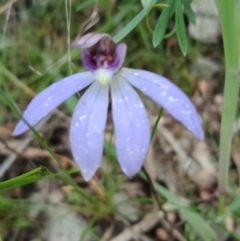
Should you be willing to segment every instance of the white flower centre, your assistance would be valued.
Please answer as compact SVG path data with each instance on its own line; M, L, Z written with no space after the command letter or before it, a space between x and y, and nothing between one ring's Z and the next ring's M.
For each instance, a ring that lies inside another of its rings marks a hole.
M100 84L104 86L109 85L113 76L113 72L109 70L101 68L97 70L96 70L94 74L97 81L99 81Z

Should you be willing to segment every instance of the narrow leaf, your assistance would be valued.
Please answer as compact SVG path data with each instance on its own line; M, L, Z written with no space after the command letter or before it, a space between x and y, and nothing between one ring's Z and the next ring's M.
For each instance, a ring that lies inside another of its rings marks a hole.
M133 30L141 20L145 17L147 13L149 8L158 1L156 0L151 0L148 7L143 8L126 26L117 34L113 37L113 41L116 43L117 43L122 40L125 36Z
M177 206L177 208L181 215L192 227L199 236L205 241L211 241L215 240L216 236L215 233L205 220L197 213L188 208L180 206Z
M180 48L184 56L186 55L188 48L188 42L187 38L186 29L183 16L182 7L182 1L180 0L176 0L176 10L175 8L176 14L175 13L176 20L175 18L176 24L176 28L177 36Z
M173 10L175 4L175 0L170 0L168 4L168 7L164 8L156 24L153 35L153 46L155 47L160 44L163 38L166 31L167 26Z
M88 7L92 5L97 1L94 0L87 0L89 1L85 1L77 6L76 11L77 12L83 10Z
M154 124L153 128L151 132L151 142L157 130L158 125L163 113L164 110L161 106L161 108L158 115L157 119Z
M230 212L235 212L235 211L240 209L240 195L239 195L236 197L235 198L229 206L227 210L228 214Z
M240 6L239 1L232 0L230 1L219 0L215 0L219 15L222 28L222 33L224 46L225 68L225 75L223 101L220 134L220 149L218 167L218 189L219 193L228 193L229 171L231 151L231 145L233 133L233 126L236 116L236 111L238 106L239 100L239 95L240 75L238 74L240 70L239 62L240 54L240 29L239 18Z
M51 173L46 167L40 166L42 167L39 167L26 173L3 182L0 182L0 193L8 191L16 188L22 186L35 182L47 177L51 177Z
M191 210L189 207L185 206L185 204L183 200L165 188L156 183L154 183L154 187L156 191L160 193L163 196L170 202L175 205L175 206L185 220L188 222L204 241L211 241L215 239L215 234L211 227L208 224L199 214Z
M185 1L183 2L185 11L190 22L194 24L195 26L196 22L196 16L192 9L189 1Z
M149 5L151 0L141 0L141 5L142 3L143 8L148 8Z
M227 216L231 213L233 213L239 210L240 208L240 195L236 196L229 206L226 208L223 214L224 215L219 216L218 219L219 222L223 222Z

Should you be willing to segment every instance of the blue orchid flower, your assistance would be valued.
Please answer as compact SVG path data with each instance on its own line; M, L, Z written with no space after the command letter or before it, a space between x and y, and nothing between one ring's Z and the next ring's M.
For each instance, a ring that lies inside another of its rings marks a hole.
M124 173L131 178L139 171L143 163L147 153L150 141L150 129L149 122L146 110L139 96L133 87L137 88L160 105L199 139L203 139L204 136L197 112L190 100L177 86L165 78L149 71L126 68L122 67L125 58L127 47L125 43L115 44L108 34L88 33L75 42L73 45L82 49L82 60L84 65L88 71L71 75L49 86L35 97L28 106L22 117L32 126L35 125L55 108L72 95L89 86L80 99L73 114L70 130L70 139L73 157L80 168L84 178L87 182L93 176L100 164L103 155L104 133L107 117L109 101L109 90L111 94L116 150L118 160ZM23 133L30 128L21 120L13 131L13 135L18 135Z

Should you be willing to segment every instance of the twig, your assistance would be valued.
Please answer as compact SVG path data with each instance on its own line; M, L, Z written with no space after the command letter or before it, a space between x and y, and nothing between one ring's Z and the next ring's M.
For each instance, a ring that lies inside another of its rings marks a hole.
M121 233L112 239L110 240L113 241L128 241L135 238L136 240L140 234L149 230L157 224L160 221L158 220L163 218L163 213L164 212L160 211L156 213L151 213L146 215L140 222L126 229Z
M194 173L196 168L194 168L190 169L191 165L193 165L193 164L197 167L195 162L193 160L186 152L175 138L170 131L168 131L165 127L158 125L157 129L158 131L157 135L159 139L160 138L163 136L171 146L174 151L177 155L178 156L178 160L182 170L189 175L193 175L193 173L191 173L191 170L194 170Z
M0 180L6 172L11 166L14 162L18 156L30 143L33 140L35 136L33 135L27 136L29 137L24 138L20 145L16 148L15 152L13 152L10 156L5 159L3 163L0 167ZM50 115L46 117L46 118L41 121L35 129L38 130L40 130L50 118L51 117L51 113Z
M16 2L20 0L13 0L9 2L2 7L0 9L0 14L4 13L6 10L12 6L12 4L16 3Z
M18 155L22 154L20 153L19 153L13 148L9 145L7 141L0 137L0 141L5 145L6 149L7 149L12 152Z
M111 224L103 234L103 237L102 235L101 241L104 241L109 240L112 235L112 234L114 230L114 224Z
M151 213L146 215L140 222L124 230L123 232L116 236L112 239L109 241L128 241L134 239L138 239L138 238L141 234L142 233L146 232L153 228L159 221L162 223L164 215L165 214L161 211L160 211L156 213ZM182 241L186 241L185 239L177 229L173 229L173 235L177 240ZM165 219L165 221L164 224L168 223ZM171 224L167 224L169 228Z
M164 228L168 230L177 240L182 241L186 241L186 240L183 236L178 230L173 228L173 227L169 222L164 219L161 219L160 221Z
M152 141L149 146L148 152L146 157L144 165L152 181L156 181L157 180L157 176L156 169L154 163L154 154L153 141Z
M11 9L12 5L10 5L6 14L6 19L3 30L3 34L1 43L0 48L3 48L6 34L8 24L11 11Z
M18 153L21 153L29 144L33 139L33 136L29 136L25 138L17 148L15 152L10 155L10 156L5 159L3 163L0 167L0 177L1 179L6 172L11 166L14 162L18 156Z
M23 81L21 81L15 76L4 66L0 64L0 69L8 78L13 84L20 88L23 92L32 97L35 97L36 95L36 93L30 88L26 85L25 85ZM64 113L57 109L56 109L52 111L54 112L53 113L57 115L58 117L63 118L69 123L70 123L70 118Z

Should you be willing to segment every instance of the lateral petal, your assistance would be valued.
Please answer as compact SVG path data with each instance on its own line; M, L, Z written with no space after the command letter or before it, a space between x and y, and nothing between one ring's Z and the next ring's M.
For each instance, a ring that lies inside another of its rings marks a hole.
M88 88L81 98L75 110L73 115L72 120L70 131L70 140L74 159L77 163L81 170L83 177L87 181L92 177L99 166L102 158L103 151L104 135L104 131L106 123L107 118L108 100L109 86L102 86L96 81Z
M72 95L83 89L94 81L94 75L90 72L84 72L80 73L74 74L63 79L51 85L35 96L28 106L23 115L23 118L32 126L36 125L39 121L49 114L49 113L63 102ZM13 135L19 135L23 133L29 129L27 125L22 121L19 121L12 134Z
M142 102L140 98L134 89L123 79L117 75L116 75L111 84L112 108L115 134L116 142L116 149L118 160L124 173L129 177L133 177L140 169L143 163L147 153L150 140L150 130L149 123L146 111Z
M165 109L176 119L180 122L191 132L199 139L203 139L204 135L203 131L198 115L194 106L186 94L177 86L167 79L154 73L142 70L124 68L118 73L132 85L140 90L155 101Z

